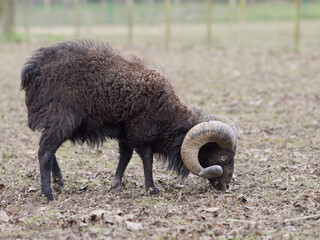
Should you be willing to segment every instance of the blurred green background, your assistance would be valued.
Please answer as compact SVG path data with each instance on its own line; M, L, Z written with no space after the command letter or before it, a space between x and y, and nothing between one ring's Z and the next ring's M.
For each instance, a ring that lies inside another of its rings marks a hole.
M2 31L1 41L27 41L46 38L53 40L62 40L80 38L98 39L116 44L130 44L181 47L208 46L218 48L253 48L291 51L297 47L302 51L320 49L320 1L315 0L172 0L48 0L0 0L2 6L0 10ZM301 5L299 11L301 18L298 35L298 46L295 46L295 24L297 13L297 4ZM5 34L10 13L12 16L12 29L9 34ZM166 13L170 22L165 25ZM7 10L8 5L12 5L13 10ZM165 8L166 1L170 7ZM242 2L245 6L241 9ZM243 21L240 19L243 14Z

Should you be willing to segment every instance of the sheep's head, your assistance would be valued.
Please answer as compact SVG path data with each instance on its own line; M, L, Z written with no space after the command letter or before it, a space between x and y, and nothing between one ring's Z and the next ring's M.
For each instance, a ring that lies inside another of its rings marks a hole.
M200 148L198 157L200 165L205 169L207 169L210 173L210 166L219 166L217 167L221 172L221 176L217 177L210 178L208 179L212 185L216 190L225 190L229 188L229 185L232 179L234 168L234 155L235 155L234 151L230 151L222 149L215 143L208 143ZM221 168L223 170L220 170L220 166Z
M187 134L183 142L181 150L181 155L185 166L194 174L209 180L215 190L224 190L228 189L233 174L234 164L234 159L236 147L237 135L237 130L233 122L224 116L216 115L208 115L200 118L200 123L194 126Z

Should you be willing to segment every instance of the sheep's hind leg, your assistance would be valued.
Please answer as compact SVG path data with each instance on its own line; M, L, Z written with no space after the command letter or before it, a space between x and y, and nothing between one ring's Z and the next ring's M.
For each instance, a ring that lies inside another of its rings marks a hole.
M112 189L115 194L119 194L122 191L121 186L122 178L126 168L131 158L133 153L133 149L124 142L119 141L119 152L120 154L119 161L114 178L111 185Z
M44 194L47 199L48 202L53 200L53 196L51 186L50 188L51 182L51 175L53 164L54 155L59 146L58 144L45 144L40 141L40 147L38 151L38 155L40 167L41 185L41 193Z
M62 174L59 166L55 155L53 156L52 173L52 177L54 185L53 187L56 192L61 193L62 188L64 185Z
M143 162L144 171L145 181L145 186L148 192L149 190L150 194L151 195L155 195L159 193L160 192L156 186L154 185L152 169L153 161L153 154L152 150L150 146L149 146L144 149L137 149L137 152L141 158Z
M55 155L56 152L63 142L69 139L74 131L79 126L80 122L80 117L64 107L61 103L53 102L50 106L48 114L45 119L45 126L40 139L40 146L38 152L39 162L40 166L41 186L41 191L47 198L48 202L53 200L53 196L51 186L51 172L54 182L62 186L63 184L61 171L57 162Z

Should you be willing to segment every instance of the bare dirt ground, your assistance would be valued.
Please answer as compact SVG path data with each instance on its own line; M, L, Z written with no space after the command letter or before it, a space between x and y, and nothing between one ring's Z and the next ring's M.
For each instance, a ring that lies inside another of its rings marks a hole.
M31 132L27 126L27 117L23 93L19 91L21 67L27 57L42 43L29 43L0 45L0 239L213 239L320 239L320 52L311 52L298 54L294 53L246 50L242 52L227 50L189 48L166 52L161 49L135 47L140 56L157 63L165 69L180 98L188 104L201 107L205 112L227 115L238 125L239 138L235 169L235 179L229 191L221 195L213 191L208 182L191 175L184 180L167 171L159 162L155 164L154 171L156 184L161 191L161 195L151 197L145 192L141 160L135 155L125 172L123 193L117 196L108 191L116 167L118 154L116 142L108 141L99 149L65 143L58 151L57 156L64 175L65 187L62 194L55 193L56 200L48 204L39 196L40 186L37 152L39 134Z

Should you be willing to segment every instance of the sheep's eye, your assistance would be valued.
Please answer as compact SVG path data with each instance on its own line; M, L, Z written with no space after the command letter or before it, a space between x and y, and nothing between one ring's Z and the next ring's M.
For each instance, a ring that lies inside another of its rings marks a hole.
M221 156L219 160L221 160L219 161L224 163L228 161L230 159L226 156Z

